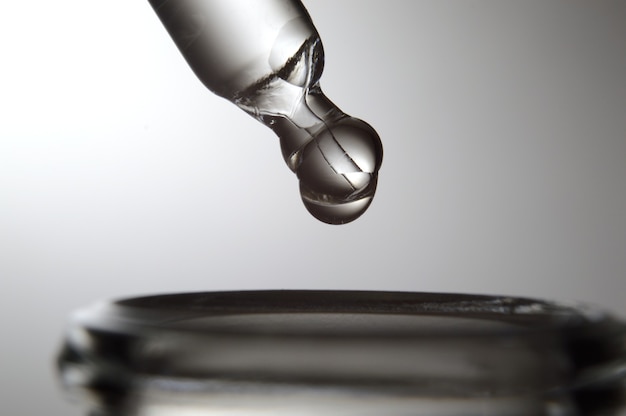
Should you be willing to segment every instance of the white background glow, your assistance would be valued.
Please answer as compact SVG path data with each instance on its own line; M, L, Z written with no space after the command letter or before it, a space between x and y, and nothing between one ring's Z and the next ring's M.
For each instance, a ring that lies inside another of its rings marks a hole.
M518 295L595 303L626 316L626 24L625 1L352 1L312 0L305 3L322 37L327 57L321 88L341 109L374 125L386 146L377 195L367 214L350 225L330 226L318 222L306 212L299 198L296 179L283 162L274 133L231 104L207 91L191 72L146 1L35 0L9 3L0 15L0 317L2 327L0 413L8 415L79 415L79 410L64 403L55 380L53 362L69 312L98 300L152 293L233 289L296 288L438 291Z

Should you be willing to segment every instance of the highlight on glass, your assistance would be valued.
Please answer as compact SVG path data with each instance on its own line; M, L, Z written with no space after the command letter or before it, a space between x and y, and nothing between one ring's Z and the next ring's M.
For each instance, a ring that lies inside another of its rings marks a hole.
M206 87L216 94L229 100L273 130L279 138L283 157L288 167L298 176L301 198L306 208L316 218L329 224L341 224L353 221L364 213L371 203L375 192L383 154L381 141L375 130L365 122L344 113L323 94L319 83L324 64L324 54L321 40L304 6L297 0L175 0L149 0L160 19L191 68Z
M260 291L196 293L150 296L94 305L77 312L70 322L58 361L60 378L70 396L80 401L90 416L191 416L344 415L435 416L624 415L626 392L626 325L606 313L531 299L505 297L427 293L326 291Z

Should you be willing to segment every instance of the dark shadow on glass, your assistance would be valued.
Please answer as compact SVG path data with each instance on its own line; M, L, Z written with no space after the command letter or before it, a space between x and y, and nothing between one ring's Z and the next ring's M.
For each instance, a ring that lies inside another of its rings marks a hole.
M74 314L59 360L60 377L67 391L90 408L93 415L149 415L153 416L216 415L392 415L616 415L625 410L625 324L600 312L529 299L447 294L380 292L289 291L203 293L153 296L96 305Z

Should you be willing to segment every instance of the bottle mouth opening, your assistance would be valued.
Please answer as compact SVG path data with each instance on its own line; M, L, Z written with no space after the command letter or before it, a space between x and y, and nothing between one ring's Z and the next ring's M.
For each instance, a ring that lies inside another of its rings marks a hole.
M484 396L539 395L624 382L625 325L607 315L586 308L565 306L538 300L497 296L425 293L348 291L244 291L173 294L132 298L93 306L76 313L67 332L59 362L61 380L69 391L86 390L95 397L154 394L212 396L224 394L265 396L267 392L313 392L327 391L371 395L449 398Z
M273 291L247 291L169 294L130 298L84 310L82 319L93 322L119 321L120 326L133 326L137 329L194 332L200 335L223 333L254 336L259 335L325 337L392 337L409 338L435 337L499 336L507 334L570 330L610 319L604 313L580 306L568 306L534 299L496 296L432 293L353 291L326 291L277 290Z

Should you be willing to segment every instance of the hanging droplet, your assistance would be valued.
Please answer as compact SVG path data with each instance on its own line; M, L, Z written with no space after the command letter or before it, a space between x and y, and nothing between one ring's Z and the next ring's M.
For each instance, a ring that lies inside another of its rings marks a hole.
M307 210L319 220L332 224L343 224L358 218L369 206L376 190L378 171L382 162L382 145L376 131L366 123L343 113L322 93L319 82L324 62L323 45L303 5L298 0L273 0L260 2L256 0L176 0L150 0L153 7L191 67L204 84L215 93L228 99L272 129L280 139L282 154L287 164L298 176L301 198Z

